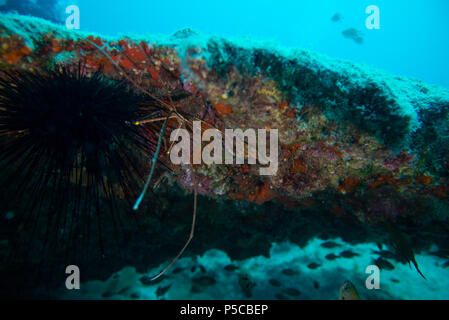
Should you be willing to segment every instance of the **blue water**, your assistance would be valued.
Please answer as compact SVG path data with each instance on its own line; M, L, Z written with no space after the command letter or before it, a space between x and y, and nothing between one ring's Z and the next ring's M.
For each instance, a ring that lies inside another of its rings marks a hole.
M93 31L114 36L119 33L150 34L158 33L170 34L180 29L191 28L205 33L227 36L249 36L260 39L273 39L283 46L307 48L323 54L356 62L362 62L395 74L414 77L429 83L449 87L449 78L447 74L449 67L449 20L447 16L449 9L449 0L377 0L373 1L349 0L280 0L276 1L252 0L205 1L201 0L131 0L127 1L117 0L73 0L69 2L78 4L81 11L81 30ZM380 30L368 30L365 26L365 21L368 16L365 12L365 7L374 4L380 8ZM342 35L342 31L349 28L355 28L364 33L364 43L360 45ZM341 22L334 22L330 19L337 11L343 18Z

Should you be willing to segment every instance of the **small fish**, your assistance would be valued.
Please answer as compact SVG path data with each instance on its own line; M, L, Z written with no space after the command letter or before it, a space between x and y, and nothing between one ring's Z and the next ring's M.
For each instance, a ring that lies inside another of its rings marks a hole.
M394 283L398 283L401 282L397 279L392 278L391 281Z
M322 243L320 246L324 248L330 249L335 248L340 246L341 245L337 243L332 241L329 241Z
M234 271L238 269L238 267L232 264L228 264L230 265L227 265L223 268L227 271L231 271L230 272Z
M275 296L276 299L279 300L288 300L288 296L287 298L284 294L280 293L277 293Z
M173 269L172 273L175 274L181 273L184 269L180 267L176 267L178 268Z
M138 299L140 296L141 295L137 292L135 292L131 294L130 297L130 298L134 299Z
M342 33L344 37L351 39L357 43L358 44L362 44L364 40L363 35L360 31L354 28L351 28L344 30Z
M383 250L379 251L374 250L373 253L373 254L377 254L381 256L382 258L389 259L395 259L397 258L395 254L392 252L387 250Z
M282 291L282 293L283 293L289 296L296 297L300 296L301 294L302 293L298 290L294 288L287 288Z
M394 265L392 264L387 260L381 257L379 257L379 258L375 260L374 264L378 266L381 270L392 270L394 269Z
M156 292L156 296L158 297L162 296L170 289L171 285L170 283L169 285L165 286L161 286L157 288Z
M348 280L344 282L340 289L339 300L360 300L360 297L355 286L354 285L351 281Z
M299 272L295 270L288 268L286 269L284 269L280 272L283 272L281 273L287 276L295 276L299 274Z
M313 262L309 264L308 263L308 268L314 270L320 267L321 265L321 264Z
M179 30L174 33L173 36L179 38L187 38L193 35L198 34L198 32L194 30L189 28L184 28L186 29Z
M211 286L216 284L216 280L212 277L208 276L200 276L192 279L192 282L200 286Z
M420 270L413 251L405 237L395 228L391 225L388 225L387 228L391 236L392 244L395 249L397 254L402 258L410 264L412 262L416 270L424 279L426 279Z
M119 295L123 295L124 294L132 288L129 286L126 287L122 288L118 293Z
M358 254L353 252L350 250L346 250L342 252L341 251L340 256L346 258L351 258L355 256L358 256Z
M329 254L324 257L328 260L334 260L338 258L338 256L332 253Z
M334 14L331 19L333 22L337 22L341 21L343 17L342 16L341 14L337 12L337 13Z

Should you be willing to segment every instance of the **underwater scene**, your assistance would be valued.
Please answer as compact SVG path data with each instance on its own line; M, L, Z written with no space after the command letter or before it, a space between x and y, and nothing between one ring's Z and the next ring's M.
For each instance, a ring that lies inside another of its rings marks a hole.
M0 295L1 299L126 300L449 300L449 2L445 0L328 0L230 1L177 0L0 0Z

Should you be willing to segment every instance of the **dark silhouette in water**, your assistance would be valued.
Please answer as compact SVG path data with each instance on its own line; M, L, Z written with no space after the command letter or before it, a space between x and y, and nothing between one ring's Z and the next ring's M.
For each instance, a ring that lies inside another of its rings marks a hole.
M388 224L387 228L391 238L393 247L396 251L396 254L403 260L409 263L413 264L417 272L425 279L427 279L420 270L414 254L413 250L407 240L401 232L392 226Z
M23 15L31 15L37 17L43 18L57 23L61 23L62 19L58 17L55 8L57 4L58 0L37 0L33 2L29 0L6 0L5 4L0 7L0 12L16 12Z
M342 33L344 37L351 39L357 43L358 44L362 44L364 40L363 35L360 31L354 28L351 28L344 30Z
M337 12L337 13L334 14L331 19L334 22L338 22L342 21L343 18L341 14Z

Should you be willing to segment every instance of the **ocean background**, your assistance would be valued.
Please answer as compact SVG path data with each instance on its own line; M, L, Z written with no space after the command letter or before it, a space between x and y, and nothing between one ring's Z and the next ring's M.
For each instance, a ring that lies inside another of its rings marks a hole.
M449 1L443 0L377 0L373 1L355 0L322 0L318 1L306 0L280 0L276 1L256 0L231 0L227 1L179 0L165 1L143 0L71 0L66 3L79 5L81 15L81 30L110 35L127 34L171 34L181 29L190 28L203 33L231 37L249 37L266 40L274 40L281 46L306 48L336 58L364 63L395 74L414 77L428 83L449 87L449 78L446 73L449 68L449 20L447 16L449 9ZM365 21L368 16L364 11L368 5L377 5L380 10L380 30L368 30L365 25ZM364 44L358 44L342 35L342 31L351 28L356 28L364 34ZM330 20L338 12L343 20L336 22Z
M65 21L65 6L74 4L80 7L81 31L113 36L157 34L169 35L186 28L192 29L204 34L239 39L251 38L276 43L282 47L307 49L330 57L368 65L395 75L417 78L423 82L449 88L449 32L449 0L411 0L407 1L375 0L371 1L351 0L280 0L276 1L250 0L207 1L191 0L154 1L150 0L61 0L56 13ZM161 270L167 263L144 272L131 266L111 275L104 275L103 279L86 283L81 291L68 291L64 288L53 293L57 298L76 299L80 298L93 299L249 299L337 299L340 287L346 279L353 279L362 299L449 299L448 290L449 283L447 259L435 256L437 246L415 256L430 281L420 278L414 267L404 263L395 263L395 267L383 266L381 291L369 291L364 288L366 266L378 261L380 248L374 243L353 244L338 238L315 238L303 247L288 242L271 244L270 258L259 256L233 261L226 252L213 248L200 255L182 257L175 265L170 275L150 284L149 277ZM365 10L371 4L380 8L380 30L366 28L365 21L368 16ZM341 32L351 28L360 30L364 43L359 43L344 36ZM255 287L252 297L247 296L242 288L253 285L242 278L241 274L250 274ZM336 13L342 18L337 21L331 19ZM49 292L42 292L42 296L47 296Z
M350 0L280 0L276 1L256 0L203 1L199 0L184 1L180 0L164 1L140 0L122 1L118 0L78 0L69 2L79 6L81 14L81 30L95 32L106 35L159 34L169 35L183 29L189 28L204 34L228 37L235 39L251 38L275 43L283 47L300 47L332 57L366 64L393 74L417 78L427 83L449 87L447 72L449 68L449 18L449 0L420 0L402 1L380 0L372 1ZM337 239L332 240L339 245L329 250L323 247L324 240L315 239L303 249L288 243L274 244L269 258L260 256L240 261L233 261L223 252L212 249L201 256L180 259L174 274L156 285L148 286L145 282L145 274L140 274L133 268L125 269L106 280L89 283L81 296L87 298L112 297L123 298L118 292L131 286L138 297L145 299L223 299L246 299L238 274L246 271L257 284L252 298L267 299L298 298L294 294L300 295L302 299L334 299L343 279L353 279L363 299L434 299L449 298L444 292L447 285L447 269L441 267L445 260L422 252L417 259L433 280L427 281L419 277L414 269L405 264L395 263L395 270L382 270L382 290L370 291L364 288L365 272L364 268L376 259L377 246L373 244L352 246ZM368 30L364 24L368 15L364 12L368 5L377 5L380 10L380 30ZM350 27L361 31L364 41L360 44L343 36L342 32ZM355 253L354 257L329 260L329 255L340 256L344 249ZM81 295L62 291L61 295L67 298L76 298ZM340 21L331 20L336 13L342 17ZM159 272L156 268L148 271L148 275ZM297 274L289 274L290 270L296 270ZM196 292L192 292L192 288L201 288ZM315 271L313 264L320 265ZM229 266L237 271L228 271Z

